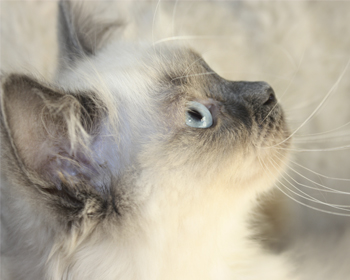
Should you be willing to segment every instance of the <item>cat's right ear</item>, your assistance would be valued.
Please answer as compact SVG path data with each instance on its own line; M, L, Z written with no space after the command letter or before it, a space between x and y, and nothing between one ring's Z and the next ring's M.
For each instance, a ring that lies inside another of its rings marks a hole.
M103 106L92 93L79 93L75 94L45 85L29 77L20 75L10 75L2 80L1 101L1 119L3 139L7 148L7 156L12 155L12 162L17 162L17 169L28 177L44 181L42 185L51 188L60 189L63 184L68 181L74 184L80 184L80 180L89 183L91 187L99 191L103 180L99 182L97 178L106 178L109 173L103 173L107 168L107 160L102 156L104 153L100 147L108 146L107 142L101 138L101 125L105 114Z
M92 92L81 91L77 92L71 92L53 85L47 84L24 75L12 74L1 78L0 94L1 98L0 122L2 162L2 170L13 187L18 189L20 193L27 192L35 199L54 209L55 213L62 213L61 217L64 222L78 220L89 208L89 214L107 210L105 201L115 189L111 187L117 185L110 183L117 179L119 159L117 153L118 147L105 126L106 118L106 109L102 101ZM119 213L119 206L113 203L114 210Z
M114 32L123 28L124 23L121 19L113 20L107 20L98 18L94 15L93 11L89 11L89 3L85 3L78 1L66 1L62 0L59 2L58 21L59 56L59 70L72 66L76 61L85 57L94 55L103 47Z

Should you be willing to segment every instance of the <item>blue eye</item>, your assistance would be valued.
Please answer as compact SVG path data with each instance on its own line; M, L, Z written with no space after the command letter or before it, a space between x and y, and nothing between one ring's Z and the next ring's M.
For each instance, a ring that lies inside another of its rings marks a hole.
M186 113L186 125L196 128L207 128L211 127L213 123L213 119L211 114L207 107L202 104L198 102L193 101L188 103L188 109Z

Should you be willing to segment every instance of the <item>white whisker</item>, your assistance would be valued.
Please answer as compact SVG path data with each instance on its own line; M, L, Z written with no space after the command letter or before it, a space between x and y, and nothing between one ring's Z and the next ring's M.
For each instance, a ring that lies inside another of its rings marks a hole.
M317 136L327 134L341 129L349 125L350 123L350 121L336 128L323 132L316 133L310 134L305 134L301 136L297 136L300 138L302 137ZM337 137L339 136L343 136L341 135L337 135ZM350 134L350 131L349 132ZM346 134L347 136L347 133Z
M301 109L305 109L309 107L314 106L319 103L319 99L321 99L317 96L313 98L311 97L309 97L307 101L302 100L304 101L302 103L294 104L292 105L294 106L289 105L288 107L283 110L286 112L292 112L292 116L294 116L295 112L296 111L300 111ZM294 98L294 95L288 95L287 98L289 97L290 99ZM299 93L295 93L293 94L297 94ZM293 100L294 102L294 99Z
M157 41L153 44L158 44L171 41L175 41L180 40L178 41L185 40L210 40L214 39L216 40L220 39L223 40L227 40L234 39L234 37L223 36L219 36L211 35L210 36L206 35L185 35L181 36L178 36L168 37Z
M341 181L345 181L350 182L350 179L343 178L339 178L327 176L314 171L296 162L292 160L290 160L288 161L310 172L321 177L328 179Z
M330 211L325 210L320 208L314 207L305 203L302 202L289 195L284 191L276 184L275 186L285 195L292 200L301 205L319 212L321 212L333 215L341 216L350 217L350 214L341 213Z
M287 86L279 99L282 100L285 95L288 91L295 78L297 74L299 69L300 69L301 64L304 57L305 51L304 51L301 59L293 75L292 80L291 78ZM271 109L269 112L265 117L260 123L261 124L266 120L271 113L279 103L278 101Z
M202 61L202 58L201 57L197 59L193 62L184 70L182 78L183 77L188 77L187 73L188 73L192 66L198 62L198 61ZM177 78L179 77L175 78L175 79L179 79Z
M161 0L158 0L154 13L152 21L152 37L153 47L155 44L155 36L154 32L155 28L155 23L158 9L159 9L160 4Z
M348 69L350 63L350 59L349 59L344 69L339 77L335 83L328 92L319 104L315 109L305 120L301 125L297 128L286 138L281 142L280 143L273 145L276 146L277 146L283 143L288 140L302 128L318 111L322 106L335 90L343 78L345 74Z
M350 132L348 133L341 133L333 135L325 136L306 137L299 137L295 138L293 142L296 143L322 143L332 141L332 143L339 142L347 141L350 140Z
M309 186L296 181L294 178L289 175L287 176L289 177L296 183L301 186L311 189L317 190L321 192L324 192L338 194L350 195L350 192L345 192L336 190L316 182L308 178L290 167L288 169L292 170L293 172L297 174L301 177L309 181L314 184L319 186L325 189L322 189L318 188Z
M327 203L315 198L296 187L290 180L285 177L287 176L294 182L299 185L301 185L293 178L287 173L284 173L284 176L282 173L282 178L287 182L289 183L291 187L295 188L296 190L300 192L301 193L294 192L293 190L289 189L292 193L309 201L323 205L324 205L340 210L346 211L350 211L350 209L343 209L350 207L350 205L340 205ZM273 163L277 163L271 158L269 159L272 165L277 169L276 165ZM318 189L316 190L320 191L322 190Z
M203 73L200 73L188 75L177 77L173 79L172 80L172 81L178 79L189 77L193 77L207 75L212 75L217 73L215 72L207 72Z
M178 0L176 0L174 6L172 16L172 32L174 38L175 36L175 18L178 2ZM157 45L157 42L156 43Z
M277 189L278 189L285 195L289 198L297 203L306 207L312 209L316 211L325 213L333 215L341 216L350 217L350 214L342 213L331 211L326 210L309 205L298 200L292 196L288 194L281 188L276 184L275 185ZM289 189L289 188L278 179L276 180L289 191L294 192ZM273 176L265 164L263 162L264 170L267 171ZM259 157L259 162L262 163L260 158Z
M284 148L278 147L277 149L281 150L285 150L297 152L327 152L338 151L350 149L350 145L343 145L345 146L341 146L330 148L325 148L315 149L297 148ZM274 146L269 146L271 147L264 147L267 148L271 148ZM281 144L284 142L280 143Z

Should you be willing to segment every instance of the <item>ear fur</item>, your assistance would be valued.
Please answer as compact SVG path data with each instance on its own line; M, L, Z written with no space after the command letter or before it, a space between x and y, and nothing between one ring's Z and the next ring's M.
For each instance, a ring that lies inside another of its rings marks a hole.
M122 20L106 21L97 18L92 15L95 13L89 13L85 11L87 7L83 6L82 2L73 3L73 1L65 1L61 0L59 3L58 26L59 36L59 43L61 67L69 66L77 60L85 56L94 55L98 49L99 49L103 46L114 31L119 29L123 24Z
M95 178L102 174L91 146L98 133L101 120L103 116L103 110L97 101L84 94L78 95L62 92L41 84L27 76L11 75L2 82L2 97L1 104L3 125L13 151L22 170L28 174L33 174L59 189L68 182L74 184L83 181L94 181L91 185L98 189L98 184Z

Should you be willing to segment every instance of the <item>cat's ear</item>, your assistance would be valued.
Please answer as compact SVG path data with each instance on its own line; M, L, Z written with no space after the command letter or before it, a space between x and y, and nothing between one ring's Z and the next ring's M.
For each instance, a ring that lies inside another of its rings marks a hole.
M100 141L100 127L104 114L103 105L90 93L72 94L48 87L26 76L12 75L2 81L2 97L1 102L2 116L2 124L6 134L6 138L12 154L23 172L31 178L39 178L47 188L60 189L65 184L78 184L82 181L87 182L98 191L103 187L103 181L107 175L104 170L108 167L100 168L104 163L95 150L96 142Z
M106 42L115 31L123 28L124 24L121 19L111 20L98 18L87 4L77 1L66 1L62 0L59 2L58 21L58 32L60 56L59 59L61 69L72 65L75 61L84 57L94 55L98 50L104 46Z

